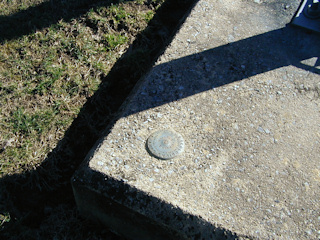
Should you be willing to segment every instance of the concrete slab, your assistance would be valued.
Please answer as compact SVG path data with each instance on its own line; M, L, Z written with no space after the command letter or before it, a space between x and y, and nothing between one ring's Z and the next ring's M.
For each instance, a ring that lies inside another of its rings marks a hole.
M299 1L227 0L200 0L194 8L171 44L146 78L142 80L124 106L121 117L116 120L112 128L90 153L72 180L76 201L80 211L89 218L102 222L114 231L130 239L228 239L254 238L259 239L320 239L320 122L320 91L319 36L310 35L301 30L286 26L299 6ZM169 160L160 160L149 154L146 148L147 138L158 129L171 129L183 136L185 145L183 154Z

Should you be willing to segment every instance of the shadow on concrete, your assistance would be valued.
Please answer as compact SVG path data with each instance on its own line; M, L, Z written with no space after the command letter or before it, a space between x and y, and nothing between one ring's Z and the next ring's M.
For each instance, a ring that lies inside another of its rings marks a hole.
M199 53L188 56L159 65L152 69L158 74L153 74L143 87L142 91L134 103L130 100L130 109L126 114L132 114L152 108L190 96L202 92L228 84L279 68L291 65L320 75L320 51L319 36L315 35L309 35L299 29L288 27L283 28L268 32L235 42L230 43L216 48L202 51ZM282 79L286 80L289 77L284 74Z
M104 130L110 128L113 119L117 119L119 108L136 83L151 67L170 41L196 1L192 0L169 1L160 9L145 31L139 35L129 50L115 65L108 76L103 80L99 89L95 94L85 105L66 133L64 137L41 165L34 170L23 174L7 176L0 179L1 198L5 200L5 204L0 204L0 212L10 212L11 216L19 221L20 225L39 227L44 216L44 207L53 206L66 202L74 204L71 186L69 181L74 172L98 139L103 135ZM287 27L205 51L157 66L157 68L161 68L163 74L154 80L155 90L152 94L147 93L139 98L143 102L137 102L130 114L193 95L197 93L247 78L254 75L289 65L293 65L318 74L319 59L314 67L306 65L301 61L319 56L320 51L319 40L316 36L311 36L301 30ZM43 12L44 19L46 10L51 9L50 2L38 6L12 16L0 17L14 25L16 18L25 19L35 11ZM33 32L34 26L20 32L18 26L7 25L12 29L2 36L1 40L14 38ZM64 10L59 10L57 17L45 23L41 23L35 28L43 28L56 22L64 16ZM231 237L235 236L222 229L217 229L199 218L199 226L203 224L208 229L226 232ZM162 87L164 78L171 80L170 91ZM182 211L167 204L165 208L169 211ZM173 68L181 69L181 75L173 75ZM74 17L86 10L79 7L80 11L76 10ZM14 223L10 223L10 227L14 230ZM124 190L128 185L122 184Z
M125 236L130 236L134 239L175 240L197 239L228 240L240 239L238 235L221 227L216 226L206 221L199 216L190 215L178 207L150 195L123 182L95 171L90 172L80 169L72 178L77 204L82 214L94 221L111 227L115 231ZM82 179L86 179L85 183Z
M7 16L0 16L0 43L4 42L5 40L9 40L21 37L21 36L33 33L38 30L48 27L59 22L60 20L69 21L80 16L80 15L85 13L89 10L94 7L104 6L106 7L112 4L117 4L120 2L128 2L134 0L119 1L121 0L109 0L105 1L97 0L50 0L42 3L36 6L29 7L28 9L20 11L11 15Z

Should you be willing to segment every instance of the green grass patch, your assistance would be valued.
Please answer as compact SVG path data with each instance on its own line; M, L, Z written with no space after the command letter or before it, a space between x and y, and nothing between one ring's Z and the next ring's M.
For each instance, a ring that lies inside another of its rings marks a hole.
M19 134L27 136L34 134L41 134L45 132L47 128L51 123L54 119L55 113L51 111L45 110L47 111L39 111L35 113L28 113L23 109L20 108L12 113L12 116L11 123L13 131L15 134Z
M120 34L108 34L104 36L106 46L107 45L107 50L113 50L117 49L118 46L120 46L128 41L128 39L127 37Z
M124 7L117 5L112 5L110 8L110 14L115 21L118 22L125 20L126 18L130 16L130 15L124 8Z

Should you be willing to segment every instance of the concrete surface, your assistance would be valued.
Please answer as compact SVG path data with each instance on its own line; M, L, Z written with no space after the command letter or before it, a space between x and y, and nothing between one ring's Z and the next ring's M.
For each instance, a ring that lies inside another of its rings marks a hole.
M252 0L199 0L173 41L148 75L142 80L124 106L122 114L112 128L90 153L72 180L76 200L80 211L89 218L97 220L130 239L222 239L246 239L320 239L320 90L319 37L287 25L298 8L300 1ZM159 160L150 155L146 149L146 142L151 133L160 129L172 129L182 135L185 141L185 151L172 160Z

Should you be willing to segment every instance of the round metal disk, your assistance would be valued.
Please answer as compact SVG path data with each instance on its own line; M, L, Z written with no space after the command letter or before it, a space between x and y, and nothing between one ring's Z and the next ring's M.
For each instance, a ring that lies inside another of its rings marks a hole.
M181 135L171 130L159 130L151 134L147 141L147 145L149 150L154 156L158 158L168 160L166 159L171 159L177 156L183 152L184 148L184 140Z

